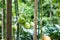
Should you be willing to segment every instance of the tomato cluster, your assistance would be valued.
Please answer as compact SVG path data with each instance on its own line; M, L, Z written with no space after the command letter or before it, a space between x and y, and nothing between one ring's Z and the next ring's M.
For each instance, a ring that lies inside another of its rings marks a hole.
M31 21L30 23L29 18L27 18L26 14L22 14L24 13L20 14L18 19L18 23L24 26L24 28L28 29L32 27L30 26L34 26L34 22Z

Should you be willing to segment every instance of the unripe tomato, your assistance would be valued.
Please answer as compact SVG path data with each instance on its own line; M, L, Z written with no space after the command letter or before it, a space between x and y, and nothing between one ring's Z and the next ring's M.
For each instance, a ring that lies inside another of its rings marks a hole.
M21 17L18 19L19 24L20 23L21 24L25 24L25 18Z
M44 40L50 40L52 39L48 36L44 36L43 39Z
M30 22L30 25L33 26L34 26L34 22Z
M2 26L2 21L0 21L0 26Z
M30 28L30 25L27 21L24 26L27 30L28 29Z

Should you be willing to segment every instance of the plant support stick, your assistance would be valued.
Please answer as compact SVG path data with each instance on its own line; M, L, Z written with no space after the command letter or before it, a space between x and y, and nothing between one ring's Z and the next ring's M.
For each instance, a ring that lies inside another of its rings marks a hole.
M37 15L38 11L38 0L35 0L35 4L34 9L35 7L34 14L34 33L33 40L37 40L37 27L38 15L37 17L38 13Z
M7 33L6 37L7 35L6 40L12 40L12 0L7 0L7 31L6 35Z

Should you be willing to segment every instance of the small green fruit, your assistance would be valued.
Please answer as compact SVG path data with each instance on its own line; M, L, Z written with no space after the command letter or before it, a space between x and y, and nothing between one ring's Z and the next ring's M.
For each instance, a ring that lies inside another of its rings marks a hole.
M33 26L34 26L34 22L30 22L30 25Z
M30 28L30 25L27 21L24 26L27 30L28 29Z
M25 18L21 17L20 17L18 21L20 24L25 24Z

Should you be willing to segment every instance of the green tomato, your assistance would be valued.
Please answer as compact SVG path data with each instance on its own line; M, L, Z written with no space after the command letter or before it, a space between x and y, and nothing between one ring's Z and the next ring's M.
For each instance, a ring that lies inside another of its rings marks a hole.
M27 30L28 29L30 28L30 25L27 21L24 26Z
M33 26L34 26L34 22L30 22L30 25Z
M25 24L25 18L21 17L20 17L18 21L20 24Z
M2 26L2 21L0 21L0 26Z

